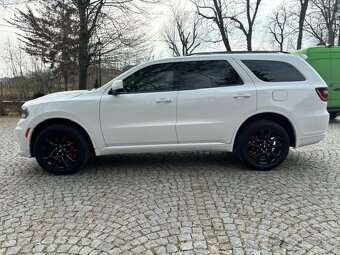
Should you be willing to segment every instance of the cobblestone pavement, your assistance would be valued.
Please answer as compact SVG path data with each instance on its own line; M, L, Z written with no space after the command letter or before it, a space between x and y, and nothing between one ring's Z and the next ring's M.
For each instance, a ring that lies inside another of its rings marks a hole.
M13 118L0 118L0 254L185 254L340 254L340 117L331 122L329 132L325 140L319 144L291 151L285 163L275 170L266 172L245 170L233 153L174 153L108 156L94 159L79 173L69 176L55 176L42 171L34 160L16 156L18 146L13 130L17 120Z

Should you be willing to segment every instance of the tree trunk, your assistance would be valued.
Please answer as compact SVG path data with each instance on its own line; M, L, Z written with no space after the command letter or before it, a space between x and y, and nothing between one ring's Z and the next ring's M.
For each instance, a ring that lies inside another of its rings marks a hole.
M232 51L229 40L225 32L224 27L222 28L220 28L221 36L222 34L222 39L227 51Z
M68 75L69 77L67 70L65 73L64 71L63 77L64 79L65 91L68 91L68 77L69 79Z
M78 6L79 12L80 23L79 36L79 50L78 54L79 68L79 89L82 90L87 89L87 76L89 63L88 48L89 41L88 30L88 26L86 16L86 4L81 4Z
M228 36L227 35L224 25L223 17L222 16L222 10L219 5L217 1L218 0L212 0L214 1L215 11L216 9L217 20L216 22L220 31L224 45L225 45L227 51L231 51L231 48Z
M297 46L297 50L300 49L301 49L302 45L303 34L303 30L305 18L308 6L309 0L304 0L304 3L303 0L300 0L301 5L301 9L299 19L298 33Z
M247 49L248 51L252 51L252 32L251 29L247 35Z
M335 40L335 34L333 30L333 24L330 24L330 27L328 29L328 44L332 46L334 46Z
M87 88L87 68L83 68L79 67L79 87L78 85L79 90L86 90Z

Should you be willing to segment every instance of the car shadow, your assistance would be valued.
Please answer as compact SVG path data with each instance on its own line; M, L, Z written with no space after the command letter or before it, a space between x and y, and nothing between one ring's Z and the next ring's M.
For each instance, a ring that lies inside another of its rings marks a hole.
M144 169L148 170L153 169L173 169L177 168L193 170L193 169L206 168L242 169L246 169L240 161L235 153L215 152L206 152L201 152L156 153L130 154L126 154L105 156L93 157L90 159L84 171L91 171L97 169L137 169L141 171Z
M278 167L269 171L265 171L250 169L241 162L236 153L216 152L189 152L165 153L126 154L94 157L90 159L86 167L81 170L77 173L89 174L108 173L126 171L133 171L136 173L143 173L153 171L164 172L168 171L177 172L197 172L234 173L256 173L254 174L268 173L266 174L281 172L293 172L298 171L303 172L315 168L315 163L307 161L301 158L301 153L298 153L291 151L286 160Z
M240 160L236 153L218 152L191 152L157 153L131 154L124 154L92 157L84 167L75 173L65 177L84 175L92 176L93 175L101 175L112 178L117 174L127 172L139 175L150 173L160 173L166 175L168 171L170 173L205 174L221 174L226 177L228 174L265 175L284 175L288 173L306 173L315 171L315 169L331 167L328 161L320 161L320 159L314 159L313 152L307 151L301 151L292 149L287 158L281 165L274 169L269 171L262 171L247 168ZM25 159L26 164L21 165L20 170L15 162L13 162L13 168L9 164L5 175L10 176L24 175L28 179L37 177L56 176L41 169L34 159Z
M340 116L339 116L336 118L331 120L331 118L329 122L331 124L336 123L340 123Z

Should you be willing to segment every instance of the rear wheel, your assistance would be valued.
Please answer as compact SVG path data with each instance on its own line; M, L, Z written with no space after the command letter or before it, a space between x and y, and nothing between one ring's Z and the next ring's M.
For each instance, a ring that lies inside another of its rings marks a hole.
M331 112L329 113L330 115L330 119L332 120L336 118L337 116L337 112Z
M89 156L89 149L85 139L76 129L65 125L53 125L41 131L41 132L37 137L34 144L34 151L36 159L40 166L49 172L60 175L61 174L71 174L86 164Z
M289 137L284 128L274 122L266 120L259 120L249 124L241 131L237 145L238 153L240 158L248 167L259 170L269 170L275 168L283 162L288 155L290 143Z

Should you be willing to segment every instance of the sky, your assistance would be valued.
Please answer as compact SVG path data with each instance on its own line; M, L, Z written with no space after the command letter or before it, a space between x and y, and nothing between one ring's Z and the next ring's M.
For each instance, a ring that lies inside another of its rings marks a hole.
M9 67L8 66L6 58L8 43L17 47L20 43L18 39L20 31L7 23L7 21L13 17L16 8L23 9L25 8L25 4L8 5L6 8L0 6L0 78L11 76ZM182 4L184 0L168 0L167 4L162 6L154 6L154 8L150 8L150 22L147 23L149 27L143 28L151 34L153 49L153 53L157 59L158 58L169 56L170 52L167 48L166 44L162 41L161 33L163 24L168 21L171 6L180 2ZM260 12L261 20L257 20L258 24L256 29L263 30L263 32L255 33L255 36L253 40L253 50L261 50L265 49L268 42L268 35L265 35L265 29L268 22L267 17L269 17L271 13L276 8L284 1L282 0L263 0ZM223 44L215 44L204 50L213 51L224 50ZM239 45L234 45L234 50L244 50L246 45L241 45L245 38L243 38ZM16 0L19 2L26 2L23 0ZM190 5L188 7L190 10Z

